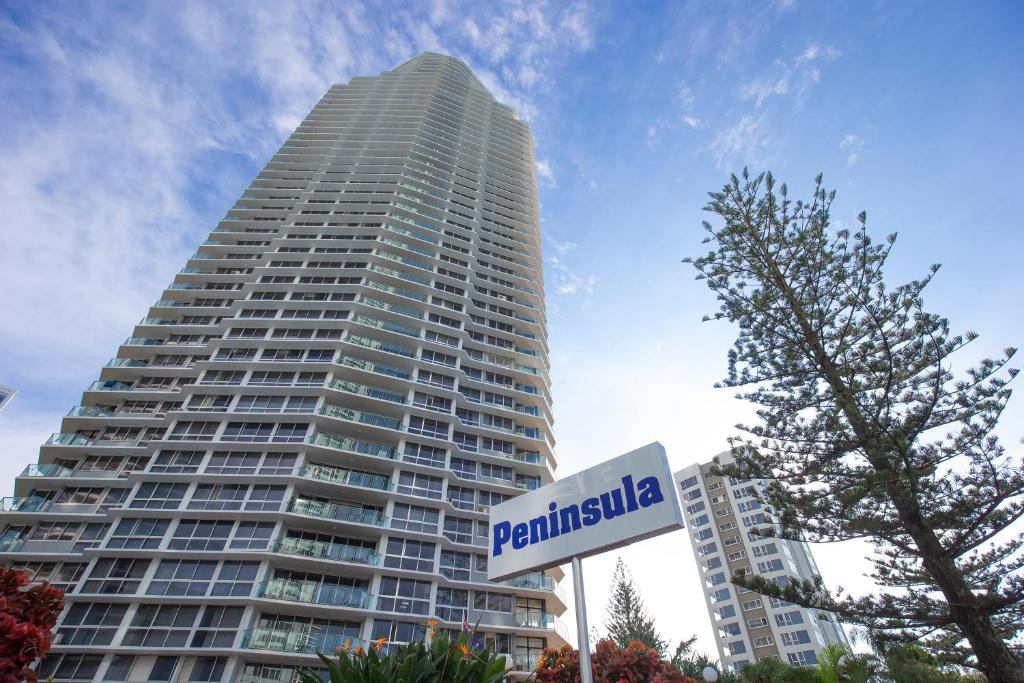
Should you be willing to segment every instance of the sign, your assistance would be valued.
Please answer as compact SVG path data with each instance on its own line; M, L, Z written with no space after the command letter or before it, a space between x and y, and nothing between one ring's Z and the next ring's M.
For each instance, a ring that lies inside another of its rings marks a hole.
M663 445L655 442L492 507L490 511L490 546L488 566L488 580L497 581L562 564L574 557L581 558L610 550L683 527L683 518L672 475Z

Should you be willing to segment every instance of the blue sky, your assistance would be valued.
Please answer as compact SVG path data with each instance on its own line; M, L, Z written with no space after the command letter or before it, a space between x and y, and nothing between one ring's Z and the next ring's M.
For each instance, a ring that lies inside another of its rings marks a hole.
M424 49L451 53L465 60L500 99L516 107L535 131L542 206L559 461L565 474L655 439L664 442L675 467L710 458L751 410L711 385L725 372L725 353L734 336L728 325L699 323L715 302L680 259L699 253L704 197L744 166L772 170L798 195L806 195L817 172L839 193L833 217L844 226L863 208L876 235L900 232L889 272L894 281L917 277L932 261L944 264L925 301L957 328L983 333L963 362L1024 340L1021 311L1022 193L1015 172L1024 153L1020 122L1024 119L1024 7L1018 3L890 2L614 3L581 1L568 3L69 3L3 2L0 6L0 200L4 215L0 256L0 381L21 391L0 417L0 477L8 481L35 457L39 446L180 267L274 150L330 84L392 68ZM714 649L688 544L681 532L623 550L665 635L673 639L698 633L702 650ZM827 582L866 592L862 545L816 549ZM601 621L614 554L587 561L590 623ZM1002 434L1010 450L1019 452L1024 412L1019 397L1004 414Z

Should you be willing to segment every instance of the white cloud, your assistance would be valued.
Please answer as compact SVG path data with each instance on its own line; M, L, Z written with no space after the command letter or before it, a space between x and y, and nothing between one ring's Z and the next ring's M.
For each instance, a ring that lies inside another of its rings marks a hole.
M683 116L682 121L684 124L692 128L697 128L701 126L701 121L695 117L689 116Z
M848 167L853 167L860 158L860 154L864 146L864 140L855 134L847 133L839 143L839 149L847 154L847 159Z
M755 107L760 107L771 97L791 95L795 97L797 106L802 105L810 88L821 80L822 76L820 65L829 63L841 57L841 51L831 46L822 46L816 43L811 43L790 63L780 59L773 62L770 75L750 81L740 85L740 94L742 98L755 101Z
M536 163L537 178L543 183L553 187L557 186L557 183L554 172L549 161L545 159L538 159Z
M764 155L772 140L767 132L762 117L745 116L734 125L719 132L711 144L710 149L718 167L723 169L733 164L744 165L758 165L763 164L765 160Z

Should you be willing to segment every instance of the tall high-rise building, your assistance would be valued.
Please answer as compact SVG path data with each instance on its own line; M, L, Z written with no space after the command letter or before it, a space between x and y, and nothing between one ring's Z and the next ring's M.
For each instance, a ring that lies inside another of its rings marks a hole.
M13 398L17 392L14 388L2 385L0 385L0 410L2 410Z
M764 485L764 481L721 477L711 473L713 461L693 465L675 473L674 478L679 486L690 539L722 664L733 671L760 659L775 657L794 665L815 664L822 648L829 644L849 645L843 630L833 615L800 607L789 602L766 597L731 584L728 578L736 573L757 573L783 586L792 579L808 579L819 573L809 549L805 543L761 536L751 533L751 529L771 525L771 517L758 499L757 492ZM715 457L721 465L732 463L733 459L729 451Z
M58 681L292 681L298 667L318 667L316 655L381 639L394 644L423 638L432 617L441 629L473 628L476 641L507 655L516 672L529 673L542 648L565 643L558 616L566 609L557 568L496 584L486 582L488 508L553 479L554 457L534 152L530 132L512 109L497 102L461 61L427 52L389 72L331 87L187 263L70 412L0 507L0 560L65 589L67 605L56 628L56 645L40 669Z

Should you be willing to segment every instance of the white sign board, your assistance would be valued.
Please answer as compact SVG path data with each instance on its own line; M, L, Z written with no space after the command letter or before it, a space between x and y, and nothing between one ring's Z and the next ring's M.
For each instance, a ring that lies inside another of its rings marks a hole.
M655 442L495 506L490 509L490 545L487 577L492 581L499 581L528 572L562 564L574 557L584 557L613 549L683 527L683 518L673 478L663 446Z

